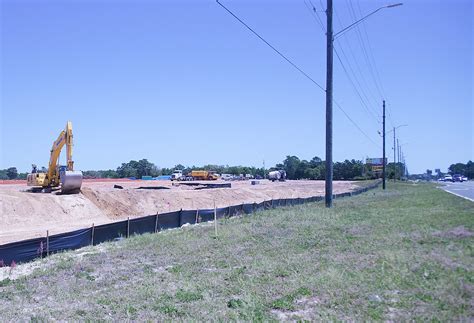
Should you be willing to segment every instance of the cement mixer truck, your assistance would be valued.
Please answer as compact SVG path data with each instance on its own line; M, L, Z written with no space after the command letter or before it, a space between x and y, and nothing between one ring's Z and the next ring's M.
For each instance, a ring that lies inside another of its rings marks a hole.
M285 181L286 179L286 172L283 170L276 170L274 171L270 171L268 174L268 179L272 181L272 182L279 181Z

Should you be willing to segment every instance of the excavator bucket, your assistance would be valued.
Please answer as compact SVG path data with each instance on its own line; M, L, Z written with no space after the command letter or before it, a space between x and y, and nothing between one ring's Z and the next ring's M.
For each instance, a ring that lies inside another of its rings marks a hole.
M61 193L66 194L70 194L79 193L82 183L83 175L81 171L63 171L65 172L61 172L60 176L61 182Z

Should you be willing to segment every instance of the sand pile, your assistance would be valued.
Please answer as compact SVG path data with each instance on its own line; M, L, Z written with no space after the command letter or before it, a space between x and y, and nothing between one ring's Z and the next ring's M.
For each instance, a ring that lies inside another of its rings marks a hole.
M23 184L7 185L0 185L0 201L1 205L0 224L0 244L23 239L41 236L45 236L47 229L51 235L86 227L123 219L184 209L200 209L213 208L215 203L217 207L224 207L237 204L259 202L272 199L316 196L324 194L324 181L296 181L278 182L260 181L260 185L251 185L249 181L237 182L232 182L232 188L223 188L198 190L182 185L175 186L169 181L131 181L118 183L124 189L115 189L112 181L100 182L84 182L81 194L69 195L60 195L44 193L32 193L26 192L27 187ZM347 192L358 187L350 182L334 182L334 193ZM136 189L141 186L160 186L168 189Z

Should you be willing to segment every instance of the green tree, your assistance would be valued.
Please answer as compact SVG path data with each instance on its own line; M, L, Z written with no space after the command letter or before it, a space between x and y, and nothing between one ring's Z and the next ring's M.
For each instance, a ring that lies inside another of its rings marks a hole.
M6 174L9 180L10 179L16 179L18 176L18 172L16 167L11 167L6 170Z
M8 178L7 174L7 170L6 169L2 169L1 171L0 169L0 180L7 180Z
M179 164L175 166L174 169L177 170L181 170L181 171L185 169L185 166L181 165L183 164Z
M296 177L296 173L298 169L299 163L300 165L300 160L298 157L294 156L289 156L289 154L283 162L284 169L286 172L288 180L289 179L297 179Z
M310 179L314 180L319 179L319 178L321 174L319 166L314 168L307 168L305 171L304 177L308 179Z

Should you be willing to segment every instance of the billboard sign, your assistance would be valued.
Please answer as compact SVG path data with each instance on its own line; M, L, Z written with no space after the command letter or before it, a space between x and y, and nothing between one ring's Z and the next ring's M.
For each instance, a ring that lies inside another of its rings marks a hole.
M366 164L369 165L378 165L382 166L383 164L383 158L367 158L366 160ZM385 160L386 164L387 162L387 157Z
M371 168L372 172L376 173L377 172L382 172L383 170L383 165L372 165Z

